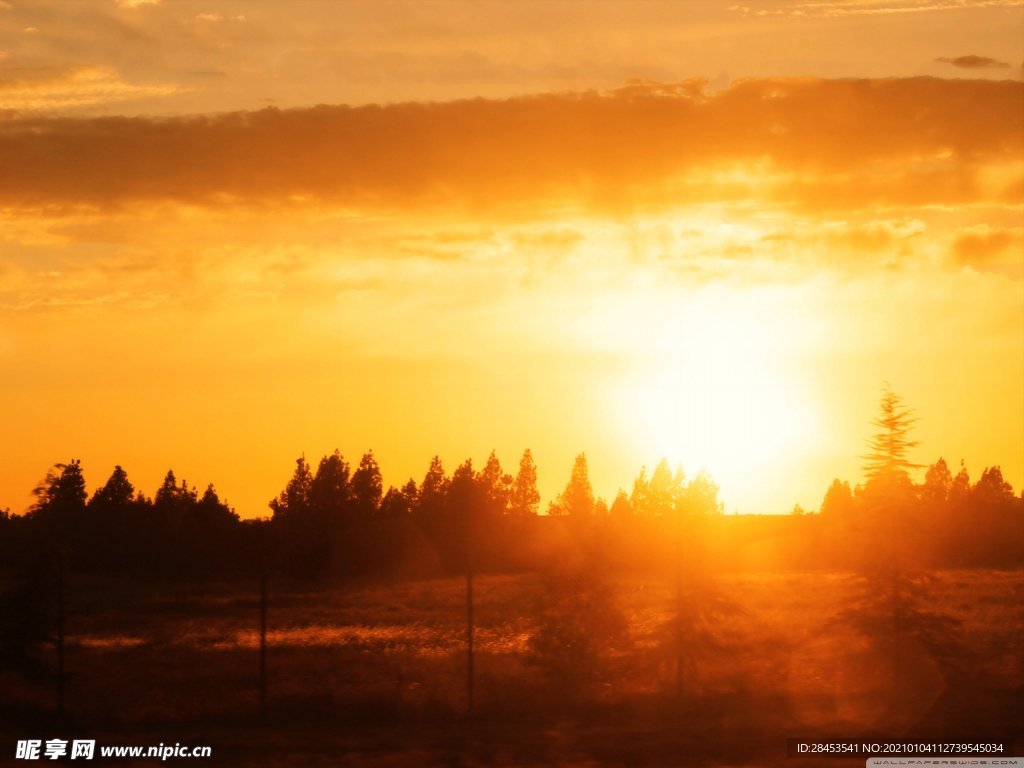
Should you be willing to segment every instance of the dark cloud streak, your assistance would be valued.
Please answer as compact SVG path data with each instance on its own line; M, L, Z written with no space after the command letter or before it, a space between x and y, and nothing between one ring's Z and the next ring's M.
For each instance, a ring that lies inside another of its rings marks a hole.
M936 59L937 62L951 64L956 67L972 69L997 68L1009 68L1010 64L1006 62L996 60L989 57L980 56L971 54L953 58L949 57L941 57Z
M902 80L746 80L713 94L691 83L674 88L640 84L612 93L555 94L508 99L261 111L180 118L10 119L0 122L0 205L13 207L86 206L109 208L140 202L167 200L203 205L319 202L353 209L398 210L414 207L522 208L569 203L593 206L661 205L696 200L754 197L760 170L776 178L775 199L811 199L824 206L830 194L843 206L891 202L954 203L978 197L971 170L984 165L1020 161L1024 155L1024 83L917 78ZM712 170L751 170L750 178L716 179Z

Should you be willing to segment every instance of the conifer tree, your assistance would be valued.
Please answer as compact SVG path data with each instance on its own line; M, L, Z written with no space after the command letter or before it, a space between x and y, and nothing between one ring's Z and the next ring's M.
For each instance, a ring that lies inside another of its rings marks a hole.
M273 520L279 520L300 517L307 511L309 506L310 492L313 478L309 465L304 456L300 456L296 461L296 468L291 478L282 492L277 498L272 500L269 505L273 513Z
M569 481L566 487L551 510L556 514L584 517L592 515L594 511L595 499L589 479L589 473L585 453L581 453L575 458Z
M379 466L371 451L364 454L351 478L351 502L356 518L364 520L377 514L380 508L383 490L383 481Z
M351 496L351 490L349 482L350 472L348 464L337 449L330 455L322 458L310 484L309 499L310 506L316 515L323 519L336 519L346 512Z
M868 484L881 483L888 486L896 484L909 482L909 471L920 466L909 461L906 453L919 443L909 438L910 429L917 420L904 405L901 398L886 385L883 389L880 406L880 416L871 422L880 429L868 442L869 453L863 457L865 461L864 468Z
M530 450L526 448L519 464L519 468L511 489L509 508L511 513L518 516L528 516L537 514L540 497L537 487L537 469Z

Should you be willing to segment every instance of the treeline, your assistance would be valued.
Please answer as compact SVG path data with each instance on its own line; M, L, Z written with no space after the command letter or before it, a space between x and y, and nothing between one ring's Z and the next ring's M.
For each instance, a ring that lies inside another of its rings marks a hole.
M963 461L954 476L943 457L927 468L923 483L913 484L905 472L888 473L852 488L847 481L833 480L819 510L827 548L842 552L843 542L859 542L895 538L909 561L951 567L987 566L1006 567L1024 564L1024 494L1017 497L998 466L987 467L973 484ZM848 553L840 562L848 562L864 554Z
M913 484L906 472L885 473L855 487L836 479L827 491L819 514L724 516L715 483L703 472L690 479L663 460L650 475L642 469L628 494L621 489L610 504L594 495L584 454L577 457L564 490L541 515L535 462L527 449L514 474L505 472L494 452L479 471L467 459L449 475L435 456L421 481L385 488L381 470L371 451L353 468L338 451L323 457L315 468L299 457L291 479L270 504L270 519L241 520L210 484L202 494L169 472L151 499L135 488L120 465L89 498L80 461L57 465L35 492L36 502L23 517L0 512L0 556L9 565L58 554L76 571L184 579L208 579L250 574L264 568L302 578L320 579L475 571L524 571L598 552L604 562L623 568L662 567L673 558L670 545L680 529L690 539L700 538L700 551L720 568L858 568L858 558L877 541L904 538L906 555L928 566L1012 566L1024 563L1024 502L993 466L972 483L964 466L954 476L942 458L927 469L923 484ZM879 477L890 477L882 490Z
M82 466L77 459L54 467L34 493L36 501L24 516L0 515L0 553L8 564L32 565L36 560L60 555L70 569L82 572L203 578L225 574L244 565L252 553L253 526L242 524L234 510L221 500L211 484L202 494L169 471L152 499L135 489L122 467L116 466L108 480L88 498Z

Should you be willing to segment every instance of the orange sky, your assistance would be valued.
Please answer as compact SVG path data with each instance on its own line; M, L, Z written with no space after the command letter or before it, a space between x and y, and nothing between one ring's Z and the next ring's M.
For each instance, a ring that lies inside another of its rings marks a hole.
M918 414L916 461L965 460L973 475L996 463L1019 492L1024 479L1024 4L944 0L724 3L25 2L0 0L0 409L0 506L20 511L51 463L81 457L92 488L118 463L149 494L169 467L200 487L212 481L243 516L263 515L302 452L313 460L337 447L353 462L372 447L389 483L421 478L435 451L450 469L468 456L481 463L492 448L511 470L525 447L533 449L545 498L564 485L575 453L586 450L596 491L607 498L664 455L692 474L704 466L720 483L727 511L784 512L798 502L815 509L833 476L856 480L882 383L888 381Z

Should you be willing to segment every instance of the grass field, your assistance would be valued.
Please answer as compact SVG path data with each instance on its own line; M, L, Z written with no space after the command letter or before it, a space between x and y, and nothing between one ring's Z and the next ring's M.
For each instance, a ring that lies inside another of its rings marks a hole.
M715 609L688 625L682 693L677 690L673 591L668 582L648 575L613 578L597 616L565 608L591 640L589 654L567 646L555 665L539 663L531 640L554 605L585 603L578 584L560 592L539 575L484 575L475 579L475 713L466 718L465 580L457 578L370 584L323 589L271 579L268 591L267 709L259 715L259 584L241 583L186 588L71 577L66 586L66 720L55 719L53 676L28 681L13 668L0 672L7 740L50 737L52 730L124 744L187 743L213 745L216 762L261 765L771 765L785 763L786 737L881 735L963 739L1023 737L1019 717L1024 708L1024 571L950 571L934 574L918 599L923 608L956 620L943 638L955 652L941 658L913 638L893 645L855 632L835 616L864 601L861 584L851 574L724 574L713 588ZM583 670L573 686L551 673L578 663ZM898 653L899 682L894 682L891 658ZM609 616L622 622L613 634ZM44 663L54 650L41 647Z

